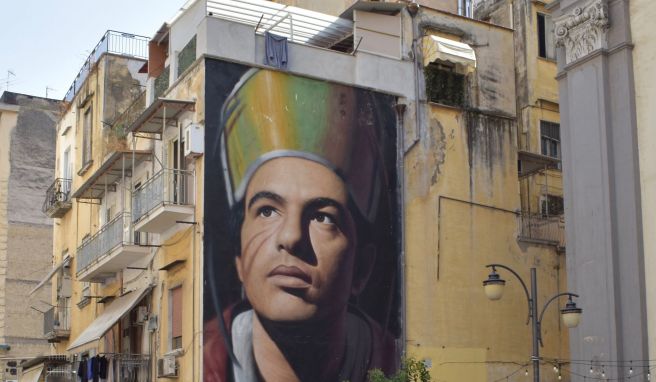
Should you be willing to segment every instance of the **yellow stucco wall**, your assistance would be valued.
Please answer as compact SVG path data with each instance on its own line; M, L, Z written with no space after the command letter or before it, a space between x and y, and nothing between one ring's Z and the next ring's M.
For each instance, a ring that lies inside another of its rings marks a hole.
M656 153L654 149L656 145L656 119L653 108L656 97L656 75L654 75L653 64L656 60L656 45L653 22L656 17L656 2L648 0L634 0L629 3L630 10L631 35L635 46L633 50L634 79L636 98L636 109L638 136L639 165L640 169L645 267L649 342L650 359L656 357L656 238L653 233L656 232Z
M509 273L500 271L508 282L504 298L498 302L488 301L483 292L482 281L487 278L486 264L498 262L516 269L528 284L530 266L538 269L539 294L538 299L541 303L565 288L564 256L558 254L554 247L517 242L517 217L515 212L519 207L519 186L515 165L516 157L510 123L497 125L492 120L475 125L477 129L503 129L494 137L468 137L467 116L455 109L433 105L430 109L431 126L436 126L429 134L444 140L445 155L443 164L436 171L422 156L437 147L418 145L406 155L405 164L406 252L405 291L407 351L411 354L430 361L433 380L448 381L482 381L493 380L507 375L529 360L531 349L531 327L526 326L527 304L522 288ZM568 355L567 331L560 326L558 309L551 305L545 316L543 329L544 339L543 357L564 358ZM471 139L490 140L499 146L498 156L487 153L472 153ZM482 157L490 154L491 162L470 159L470 155ZM556 375L543 374L543 381L556 380ZM434 174L426 185L427 174Z

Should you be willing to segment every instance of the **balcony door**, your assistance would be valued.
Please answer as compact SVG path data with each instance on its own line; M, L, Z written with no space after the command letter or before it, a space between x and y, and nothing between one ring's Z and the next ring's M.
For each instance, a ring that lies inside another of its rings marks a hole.
M183 139L180 145L178 139L172 140L172 148L171 152L173 153L171 160L172 164L171 168L173 168L172 180L173 192L172 191L173 202L177 204L186 204L186 196L185 177L181 171L185 169L185 159L183 155L180 155L181 151L183 154L185 150L185 142Z
M64 152L62 158L61 170L62 172L62 177L64 180L62 183L62 187L61 191L67 196L70 191L72 175L71 150L71 148L69 145Z

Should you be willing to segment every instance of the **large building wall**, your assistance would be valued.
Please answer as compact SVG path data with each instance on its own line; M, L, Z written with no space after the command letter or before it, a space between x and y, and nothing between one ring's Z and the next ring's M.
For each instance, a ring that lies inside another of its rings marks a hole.
M59 112L59 101L5 92L0 100L0 126L3 136L3 147L0 151L0 176L2 180L2 202L0 206L0 271L1 277L0 318L2 329L0 343L9 345L12 349L4 355L19 358L48 353L50 347L43 337L43 316L37 309L49 309L41 301L49 301L50 291L48 284L32 296L27 295L51 269L52 226L50 221L41 211L45 193L52 182L55 156L55 125Z
M633 70L634 74L638 144L642 205L642 217L646 276L647 302L647 311L650 359L656 358L656 279L654 275L656 270L656 238L653 234L656 230L656 153L654 149L656 145L656 118L654 114L653 106L656 99L656 77L653 72L653 64L656 60L656 42L654 38L654 32L653 21L656 17L656 2L645 0L632 0L630 4L631 36L634 44L633 55Z

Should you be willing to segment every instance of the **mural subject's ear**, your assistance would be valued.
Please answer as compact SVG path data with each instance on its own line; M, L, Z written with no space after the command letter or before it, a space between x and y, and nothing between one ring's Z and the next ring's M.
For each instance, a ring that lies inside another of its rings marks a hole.
M375 264L376 258L376 248L373 244L369 243L358 250L356 254L355 265L354 263L355 268L353 276L351 291L352 296L358 296L365 287L367 283Z
M243 285L242 271L241 256L235 256L235 263L238 276L239 279L242 283Z

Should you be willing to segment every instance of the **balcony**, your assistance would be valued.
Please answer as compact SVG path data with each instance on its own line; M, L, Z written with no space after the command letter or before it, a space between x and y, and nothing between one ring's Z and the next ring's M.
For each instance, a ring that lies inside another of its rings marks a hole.
M71 179L57 178L47 190L45 199L41 210L50 218L60 218L64 216L67 211L71 209L72 205L70 196L71 186Z
M63 307L53 307L44 313L44 337L48 342L53 343L68 339L70 335L70 306L65 306Z
M113 363L114 369L113 371L116 381L125 381L144 382L151 381L150 375L151 367L151 360L150 355L142 354L115 354Z
M133 195L132 215L135 231L161 234L174 226L180 221L185 221L194 215L194 207L192 203L194 178L193 172L173 169L163 169L136 190Z
M519 239L521 240L540 243L550 245L554 245L560 249L565 248L565 230L564 219L562 215L556 216L546 216L535 214L522 214L520 217L520 230Z
M150 251L149 247L141 246L134 240L139 238L130 229L130 214L126 212L120 214L108 223L102 226L98 232L79 246L77 250L77 281L92 282L101 282L108 278L114 277L116 273L148 255Z

